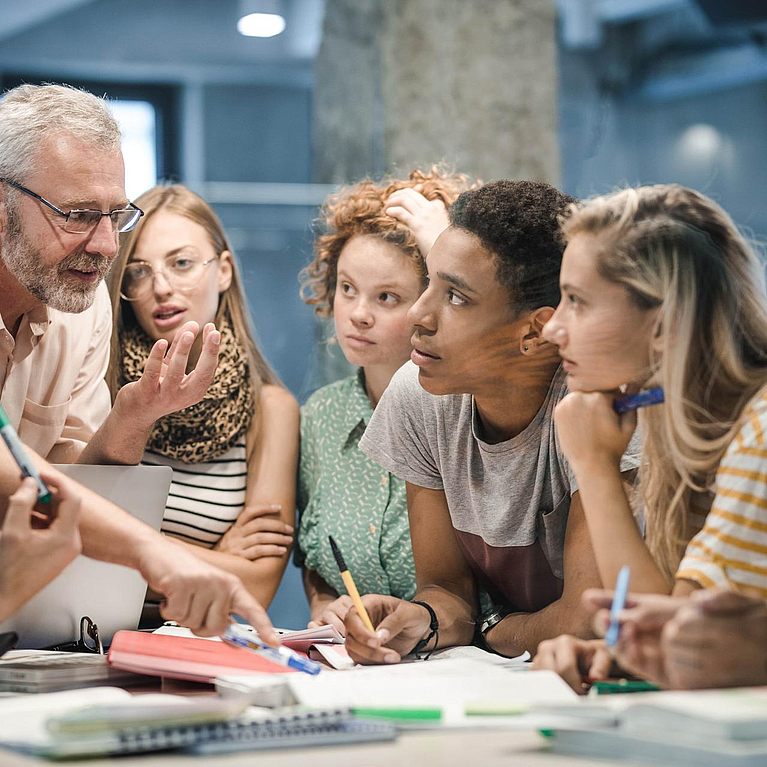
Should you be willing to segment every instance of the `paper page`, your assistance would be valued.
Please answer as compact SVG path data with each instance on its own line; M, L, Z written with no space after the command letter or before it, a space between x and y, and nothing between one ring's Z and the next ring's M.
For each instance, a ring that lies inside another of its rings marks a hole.
M458 646L441 649L436 651L430 656L429 661L460 658L476 660L506 668L523 667L530 659L530 654L526 651L522 655L511 658L504 657L481 649L474 646Z
M306 652L312 644L344 644L344 638L334 627L325 625L316 628L299 630L276 629L277 633L281 636L283 644L295 650ZM161 626L152 633L193 638L202 638L220 642L220 637L197 637L189 629L178 626ZM250 631L254 631L253 627L246 624L240 624L244 628Z
M443 708L447 706L463 709L469 704L480 701L517 707L536 704L571 702L577 696L556 673L548 671L531 671L519 674L481 661L457 658L434 663L428 662L386 666L356 668L342 673L322 673L315 677L302 674L292 675L286 682L299 702L314 708L345 707L426 707Z

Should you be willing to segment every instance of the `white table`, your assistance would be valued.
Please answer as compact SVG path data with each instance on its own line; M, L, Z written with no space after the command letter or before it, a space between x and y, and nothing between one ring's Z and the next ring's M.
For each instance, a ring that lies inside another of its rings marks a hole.
M213 757L209 756L198 757L167 754L65 762L66 767L169 767L185 766L206 767L213 765L224 767L363 767L583 767L590 765L625 767L625 762L583 759L552 754L547 751L545 738L532 731L452 731L442 731L403 733L396 741L388 743L325 747L310 749L280 749L268 751L245 751L230 755ZM5 767L29 767L55 763L31 759L0 750L0 766Z

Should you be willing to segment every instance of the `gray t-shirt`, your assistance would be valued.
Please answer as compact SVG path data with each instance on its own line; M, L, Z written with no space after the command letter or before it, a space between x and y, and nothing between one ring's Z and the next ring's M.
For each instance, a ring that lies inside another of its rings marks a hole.
M560 597L563 584L563 552L570 498L578 489L575 478L559 446L553 420L554 408L567 392L563 370L557 370L542 407L524 431L510 440L490 445L481 438L481 426L472 394L432 396L419 385L417 366L409 362L396 373L382 397L360 443L360 449L386 469L410 483L427 488L444 490L453 524L460 545L479 582L486 587L493 601L515 611L536 612ZM639 437L635 435L621 463L622 472L638 468L641 448Z

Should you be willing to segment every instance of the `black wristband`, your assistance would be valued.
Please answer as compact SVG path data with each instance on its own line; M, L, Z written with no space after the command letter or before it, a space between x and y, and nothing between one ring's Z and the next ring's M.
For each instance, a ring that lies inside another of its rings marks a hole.
M422 606L427 610L430 616L429 634L424 638L418 641L411 652L413 654L421 660L419 653L423 651L433 637L435 639L435 643L433 648L426 655L423 659L427 661L436 648L438 643L439 621L433 608L428 603L417 600L411 600L411 603Z

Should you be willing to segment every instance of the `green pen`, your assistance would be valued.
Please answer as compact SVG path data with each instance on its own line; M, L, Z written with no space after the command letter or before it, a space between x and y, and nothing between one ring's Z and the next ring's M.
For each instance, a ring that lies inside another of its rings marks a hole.
M429 720L433 721L442 719L442 710L439 708L405 708L363 707L361 708L352 708L351 711L355 716L367 718L381 718L399 720L415 720L424 721Z
M657 686L649 682L641 680L634 680L620 679L609 681L595 681L592 686L593 693L597 695L623 693L650 692L655 692L661 689Z
M2 405L0 405L0 435L8 448L19 467L23 476L34 479L38 487L38 502L49 503L52 498L50 491L43 481L34 465L29 459L21 442Z

